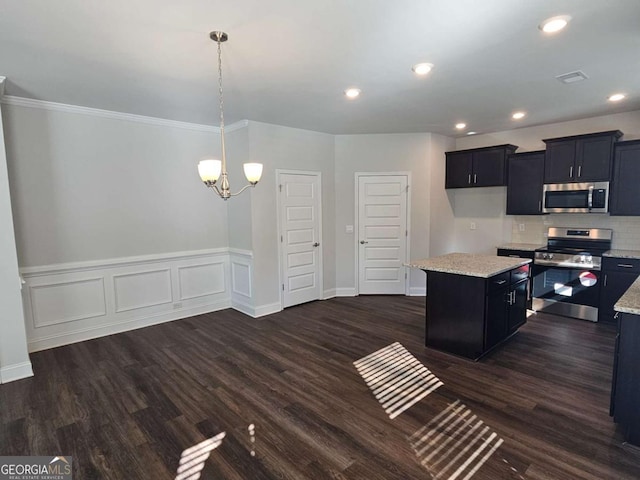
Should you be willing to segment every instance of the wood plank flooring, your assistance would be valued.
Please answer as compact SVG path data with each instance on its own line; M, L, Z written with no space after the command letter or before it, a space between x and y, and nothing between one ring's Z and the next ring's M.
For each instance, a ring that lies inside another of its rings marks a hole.
M425 298L385 296L366 296L309 303L255 321L231 309L32 354L35 377L0 386L0 455L73 455L75 479L163 479L196 480L198 472L206 479L516 479L640 479L640 453L622 446L622 439L608 413L615 329L610 326L545 315L534 315L513 339L477 364L423 347ZM391 420L355 367L354 362L397 341L444 384ZM224 432L221 444L202 443Z

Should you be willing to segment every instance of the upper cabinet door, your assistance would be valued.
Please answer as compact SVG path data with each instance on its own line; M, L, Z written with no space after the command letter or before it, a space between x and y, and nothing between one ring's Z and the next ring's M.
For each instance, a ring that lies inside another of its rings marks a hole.
M544 183L548 184L573 182L575 177L576 144L575 140L563 140L565 141L550 142L546 144Z
M514 153L518 147L510 144L501 145L456 151L446 152L446 169L445 188L485 187L492 186L506 186L506 161L507 155Z
M504 148L494 148L473 152L473 174L472 183L475 187L498 186L502 186L506 185L506 157Z
M575 181L579 182L596 181L609 181L611 177L611 170L613 149L614 137L610 136L579 139L576 142L576 162Z
M508 158L508 171L507 200L506 213L509 215L537 215L542 213L542 206L543 184L545 153L543 150L538 152L530 152L510 155Z
M607 181L611 179L613 148L614 143L622 136L622 132L616 130L566 137L543 140L546 144L545 172L544 183L548 184L555 183L561 183Z
M456 188L469 187L473 186L472 165L472 152L468 151L463 151L459 152L446 152L446 167L445 188Z
M635 140L626 142L619 142L615 147L614 168L614 172L609 205L610 215L640 216L640 140Z

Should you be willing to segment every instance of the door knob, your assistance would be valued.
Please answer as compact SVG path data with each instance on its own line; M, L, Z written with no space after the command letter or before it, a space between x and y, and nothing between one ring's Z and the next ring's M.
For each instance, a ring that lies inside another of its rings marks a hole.
M317 247L321 244L317 242L316 242L312 245L315 247Z
M367 244L370 242L362 240L361 239L360 244Z

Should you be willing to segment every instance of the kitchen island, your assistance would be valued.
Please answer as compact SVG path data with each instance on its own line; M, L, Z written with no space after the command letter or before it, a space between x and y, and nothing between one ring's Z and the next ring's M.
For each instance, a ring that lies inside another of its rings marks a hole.
M640 448L640 410L638 406L640 402L640 278L637 278L615 304L618 331L616 339L610 410L615 422L619 424L625 441ZM627 258L640 259L632 256Z
M427 275L427 301L425 331L425 346L474 360L477 360L513 335L526 320L526 312L528 277L530 259L463 253L452 253L446 255L410 262L407 266L424 270Z

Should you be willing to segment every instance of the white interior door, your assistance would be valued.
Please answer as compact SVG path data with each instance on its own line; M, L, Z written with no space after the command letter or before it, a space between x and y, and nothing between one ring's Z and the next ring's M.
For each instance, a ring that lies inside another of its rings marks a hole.
M407 218L408 178L404 175L358 176L358 252L359 294L404 294L406 283L406 269L403 265L407 260Z
M283 307L289 306L320 299L322 294L321 229L321 182L320 175L316 173L288 173L278 172L278 183L280 204L281 244L281 263Z

